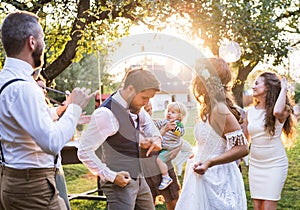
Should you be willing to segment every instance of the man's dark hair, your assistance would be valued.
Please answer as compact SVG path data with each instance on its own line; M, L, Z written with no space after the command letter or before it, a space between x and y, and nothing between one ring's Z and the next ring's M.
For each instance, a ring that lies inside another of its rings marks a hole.
M4 19L1 30L1 40L5 51L8 57L13 56L14 56L18 54L23 48L25 45L26 41L29 36L32 36L37 37L39 34L39 29L38 25L39 23L39 19L35 14L24 11L19 11L11 13Z
M154 74L147 70L139 69L135 70L132 70L127 72L124 83L124 88L125 88L130 85L134 86L135 89L137 93L149 89L154 89L158 91L160 90L160 84L158 80Z

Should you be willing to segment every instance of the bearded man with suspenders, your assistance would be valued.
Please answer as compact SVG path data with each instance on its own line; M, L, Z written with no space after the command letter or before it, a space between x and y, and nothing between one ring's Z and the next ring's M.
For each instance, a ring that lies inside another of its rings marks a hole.
M0 209L11 210L20 209L24 210L43 209L49 209L53 210L62 209L66 209L65 203L58 195L55 182L56 164L58 154L65 144L70 140L74 133L79 117L89 101L94 95L90 94L90 90L83 88L75 88L72 92L69 98L69 105L64 114L58 122L53 122L46 103L43 92L32 77L33 70L43 65L44 50L45 44L43 31L37 16L31 13L21 11L17 11L8 15L3 22L1 30L1 40L7 56L4 66L0 74L0 87L2 90L0 97L0 125L1 147L1 164L0 191Z

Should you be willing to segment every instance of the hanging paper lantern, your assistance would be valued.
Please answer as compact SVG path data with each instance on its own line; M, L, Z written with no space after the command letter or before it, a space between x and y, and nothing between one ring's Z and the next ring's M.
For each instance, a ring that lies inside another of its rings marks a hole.
M235 62L239 60L241 55L241 49L238 43L237 43L233 41L229 41L221 45L219 49L219 57L223 58L226 62L230 63L231 62Z

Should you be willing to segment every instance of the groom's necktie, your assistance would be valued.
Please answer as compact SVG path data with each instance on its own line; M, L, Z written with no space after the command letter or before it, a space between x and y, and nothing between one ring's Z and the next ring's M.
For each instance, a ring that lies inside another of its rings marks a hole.
M136 129L139 129L139 115L137 114L129 113L131 121L133 125Z

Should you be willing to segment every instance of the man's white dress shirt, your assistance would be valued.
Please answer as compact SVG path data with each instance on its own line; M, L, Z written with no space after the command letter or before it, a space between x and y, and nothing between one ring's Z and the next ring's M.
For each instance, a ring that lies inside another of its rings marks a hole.
M105 107L100 107L94 111L91 117L91 121L86 129L83 133L79 141L78 148L78 156L81 161L87 166L92 173L99 176L102 181L107 181L114 182L117 172L109 169L109 166L107 166L103 163L101 161L95 153L95 152L105 141L108 137L116 134L119 129L119 125L118 121L114 115L111 110ZM161 137L159 130L157 129L148 113L142 108L139 114L139 124L140 128L145 134L153 136L157 136ZM128 104L122 97L118 91L112 97L123 107L128 110ZM135 119L138 118L136 114L129 113L129 109L128 112L132 117L136 128L137 124Z
M49 109L45 101L43 90L37 84L32 77L33 68L28 63L18 59L12 58L7 58L3 69L0 73L0 88L8 81L15 78L20 78L26 81L17 81L7 86L0 95L0 135L2 139L2 145L6 166L19 169L38 168L49 168L54 167L54 161L55 157L60 151L66 143L70 140L74 133L77 123L82 111L81 107L71 103L62 117L57 122L53 122Z

